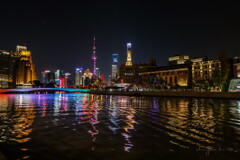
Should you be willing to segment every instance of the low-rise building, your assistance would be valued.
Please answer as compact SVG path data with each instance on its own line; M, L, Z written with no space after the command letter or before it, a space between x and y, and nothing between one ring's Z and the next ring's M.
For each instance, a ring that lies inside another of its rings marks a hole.
M158 67L150 71L142 72L142 77L145 83L146 82L151 81L151 78L154 77L155 79L153 83L161 82L161 84L173 86L177 85L180 86L184 87L192 85L191 84L191 77L189 65L185 64L181 64L179 65L175 65Z
M221 61L217 60L205 60L202 58L198 58L196 59L192 59L192 80L193 84L195 84L201 81L207 81L212 80L214 76L220 76L221 66Z
M187 63L189 60L189 56L187 55L174 55L176 56L169 57L168 61L168 65L174 65L187 64Z
M119 80L117 80L121 83L127 83L142 84L143 82L142 77L142 73L145 72L149 71L157 67L156 64L157 63L148 63L146 64L133 64L132 66L128 66L124 64L119 67Z

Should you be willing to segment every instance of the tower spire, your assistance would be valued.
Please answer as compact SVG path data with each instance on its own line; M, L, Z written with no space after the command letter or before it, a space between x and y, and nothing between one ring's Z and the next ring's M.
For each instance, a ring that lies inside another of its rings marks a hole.
M93 52L92 56L93 64L93 78L96 78L96 62L97 58L96 53L96 42L95 37L94 35L93 42Z

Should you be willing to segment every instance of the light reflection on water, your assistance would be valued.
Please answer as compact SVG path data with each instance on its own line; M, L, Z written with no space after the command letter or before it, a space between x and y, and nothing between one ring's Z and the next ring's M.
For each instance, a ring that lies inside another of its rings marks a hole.
M172 98L112 96L81 94L23 94L9 95L0 94L0 159L2 154L9 159L25 159L29 158L38 159L49 159L53 156L57 155L61 158L69 159L80 155L85 152L84 156L88 158L92 154L96 154L100 157L106 153L113 152L120 156L124 153L137 153L139 154L163 151L162 153L173 151L196 151L199 147L204 149L213 150L220 147L227 151L240 152L240 101L232 100ZM45 151L48 154L40 154Z

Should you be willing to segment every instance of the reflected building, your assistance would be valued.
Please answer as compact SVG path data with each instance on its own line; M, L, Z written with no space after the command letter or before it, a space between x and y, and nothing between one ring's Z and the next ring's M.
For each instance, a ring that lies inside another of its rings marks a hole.
M18 95L8 96L10 95L4 96L0 96L0 108L4 105L9 106L8 110L11 111L0 115L0 118L5 120L7 124L8 125L2 125L1 127L0 138L0 142L10 141L13 142L24 143L30 140L31 139L29 134L32 132L32 125L35 118L35 113L36 113L34 105L33 106L34 102L32 100L32 95L29 95L25 94L23 95ZM9 107L10 103L12 106L13 102L16 106L13 108L14 107Z

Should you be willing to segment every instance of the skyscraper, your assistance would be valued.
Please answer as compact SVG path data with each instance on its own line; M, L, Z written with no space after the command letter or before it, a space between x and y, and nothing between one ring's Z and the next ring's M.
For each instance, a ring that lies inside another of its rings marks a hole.
M9 65L10 53L2 50L0 50L0 88L8 88L9 72Z
M96 78L100 78L100 69L98 68L96 68Z
M131 54L132 52L132 48L131 43L127 43L127 60L125 65L128 66L132 66L132 58Z
M83 75L82 68L76 68L75 77L75 86L82 86L83 84Z
M118 71L118 54L114 53L116 54L112 54L113 61L112 66L112 80L116 80L117 79Z
M93 43L93 52L92 56L93 64L93 77L95 80L96 76L96 62L97 58L96 53L96 47L95 38L94 36Z
M19 61L17 66L17 70L16 83L18 85L26 84L35 80L37 80L37 77L35 69L35 65L33 64L32 57L32 53L29 51L28 51L26 46L17 46L16 51L19 56Z
M74 78L72 74L73 73L68 72L64 73L65 79L65 83L64 81L65 87L71 87L74 83L73 84L74 79L72 78Z
M59 69L55 71L55 81L56 85L60 85L60 83L61 73Z
M86 86L90 85L91 80L93 75L90 71L89 69L86 69L83 74L83 85Z
M42 77L43 79L42 80L44 84L53 83L55 83L55 73L50 71L51 70L46 70L42 72Z

